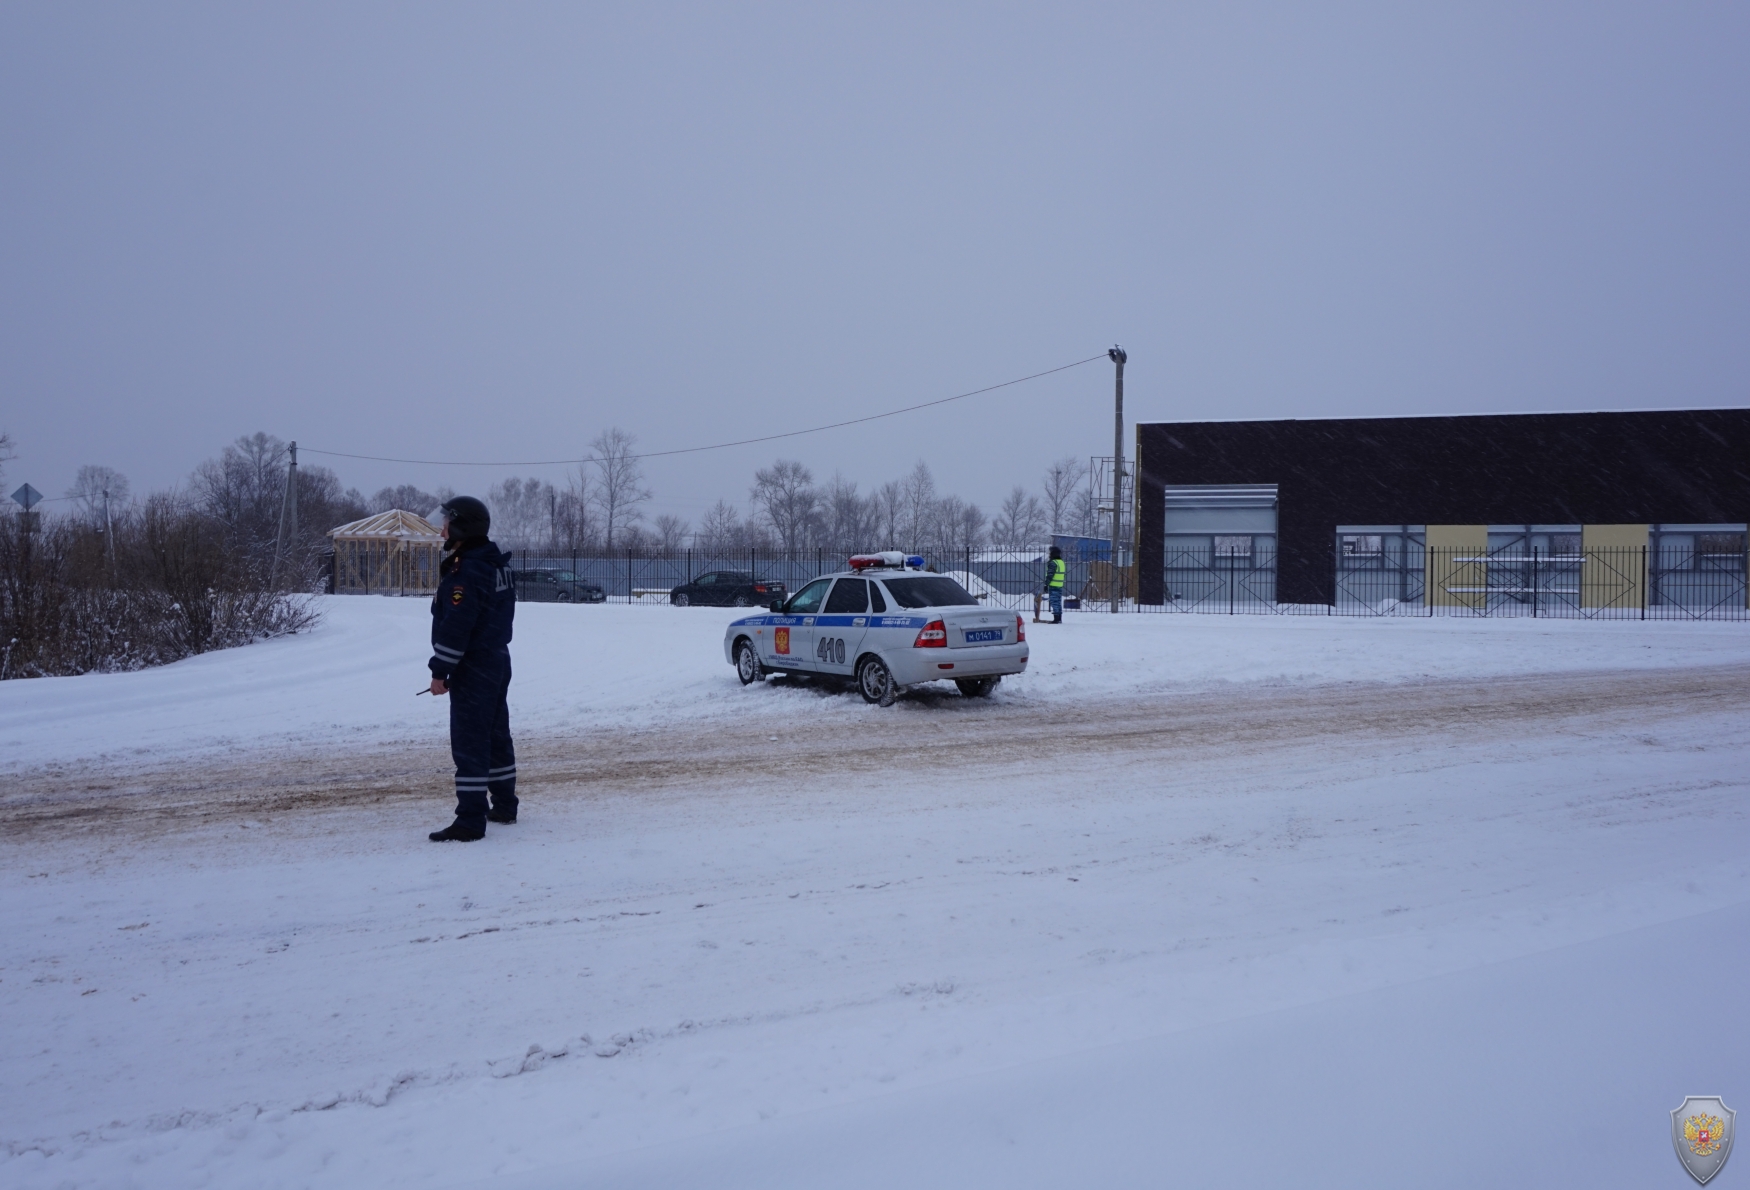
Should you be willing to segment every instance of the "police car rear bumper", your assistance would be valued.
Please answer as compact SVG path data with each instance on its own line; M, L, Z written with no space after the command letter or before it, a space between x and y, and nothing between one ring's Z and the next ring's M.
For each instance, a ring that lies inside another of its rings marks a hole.
M991 676L1005 676L1025 672L1029 657L1029 646L1023 643L972 648L946 649L909 649L898 655L883 654L898 684L909 686L932 681Z

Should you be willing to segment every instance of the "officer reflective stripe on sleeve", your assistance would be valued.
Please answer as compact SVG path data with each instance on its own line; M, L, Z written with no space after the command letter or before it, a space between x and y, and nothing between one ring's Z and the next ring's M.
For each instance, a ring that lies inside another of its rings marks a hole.
M433 652L443 659L455 663L459 663L463 656L462 652L441 644L433 644Z

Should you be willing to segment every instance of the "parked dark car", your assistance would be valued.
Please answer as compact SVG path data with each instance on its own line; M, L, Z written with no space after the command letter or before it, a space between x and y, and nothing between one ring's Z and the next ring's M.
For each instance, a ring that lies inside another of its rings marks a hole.
M601 603L607 599L603 588L596 583L578 578L569 570L539 568L535 569L513 570L513 574L518 600L525 602L555 601L560 602Z
M757 579L749 572L715 571L699 575L689 582L673 588L671 592L671 604L682 607L692 605L749 607L769 605L773 600L785 598L787 592L783 583L764 579Z

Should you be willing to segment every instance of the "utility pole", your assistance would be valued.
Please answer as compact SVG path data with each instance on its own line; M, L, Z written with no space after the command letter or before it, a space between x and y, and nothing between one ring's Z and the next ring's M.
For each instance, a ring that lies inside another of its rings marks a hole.
M1113 465L1113 507L1111 542L1110 611L1115 614L1120 611L1120 550L1124 462L1123 443L1123 383L1127 352L1120 346L1115 345L1107 353L1115 365L1115 431Z
M284 546L290 544L294 550L298 531L296 490L297 476L297 444L294 440L289 445L289 464L285 490L283 495L279 527L269 585L270 589L277 590L277 573Z
M112 586L116 585L117 577L109 489L105 488L103 490L107 561L110 572Z

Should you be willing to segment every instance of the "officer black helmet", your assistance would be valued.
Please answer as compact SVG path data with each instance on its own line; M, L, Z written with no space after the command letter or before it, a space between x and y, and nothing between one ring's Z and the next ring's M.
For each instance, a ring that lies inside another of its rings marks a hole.
M1062 551L1060 547L1054 545L1049 548L1049 558L1053 560L1061 559L1062 555Z
M456 496L441 505L441 512L449 523L451 537L457 540L486 536L490 529L490 514L485 503L471 496Z

